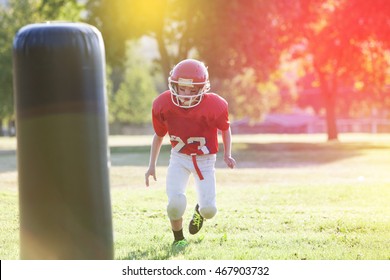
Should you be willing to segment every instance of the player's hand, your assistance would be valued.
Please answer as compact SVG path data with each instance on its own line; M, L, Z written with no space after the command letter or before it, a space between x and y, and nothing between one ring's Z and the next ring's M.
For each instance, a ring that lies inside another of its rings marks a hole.
M231 157L231 155L225 155L224 158L224 160L227 166L232 169L236 166L236 162L234 158Z
M145 181L146 187L149 187L149 177L152 176L155 182L156 181L157 181L155 169L154 167L149 167L146 173L145 174Z

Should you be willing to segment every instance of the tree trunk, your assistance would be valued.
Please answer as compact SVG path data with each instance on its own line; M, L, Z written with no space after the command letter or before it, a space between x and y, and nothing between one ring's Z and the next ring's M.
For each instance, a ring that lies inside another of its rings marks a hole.
M336 92L337 89L329 85L330 82L325 78L325 74L320 71L317 71L319 75L320 84L321 88L321 91L325 101L326 119L327 129L328 141L333 141L338 140L338 131L336 121L336 117L335 108L336 104L335 100Z
M123 65L115 64L114 66L113 64L112 71L110 76L112 83L112 89L114 95L117 91L118 91L120 86L124 79L124 76L125 68Z
M335 92L331 91L324 93L325 99L326 116L327 126L328 141L331 141L338 140L338 132L336 123L335 106Z
M160 61L161 69L162 71L166 82L168 81L169 73L171 69L170 58L167 50L166 47L163 36L163 30L161 29L160 31L156 33L156 38L160 55Z

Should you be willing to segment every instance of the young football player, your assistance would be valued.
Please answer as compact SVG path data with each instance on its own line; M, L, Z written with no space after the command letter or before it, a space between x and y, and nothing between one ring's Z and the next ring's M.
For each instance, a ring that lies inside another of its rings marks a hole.
M209 92L210 86L208 70L204 63L193 59L186 59L177 64L171 71L168 81L169 90L162 93L154 100L152 108L152 120L155 133L152 140L149 167L145 174L145 182L148 187L150 175L156 180L156 164L164 136L168 133L172 147L166 180L166 191L168 199L167 211L174 237L173 247L177 249L183 248L188 244L183 233L183 215L187 206L186 193L186 188L190 175L193 173L197 195L197 202L192 219L189 224L189 234L195 234L201 229L205 219L210 219L217 214L216 201L216 185L215 170L216 154L218 150L218 130L221 130L224 150L224 161L229 168L234 168L236 163L231 154L231 133L227 102L217 94Z

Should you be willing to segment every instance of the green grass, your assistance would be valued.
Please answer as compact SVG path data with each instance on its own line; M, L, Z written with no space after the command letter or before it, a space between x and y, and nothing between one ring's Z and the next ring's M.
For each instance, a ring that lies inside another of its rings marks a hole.
M184 252L174 255L171 250L172 235L166 213L165 177L169 156L169 147L166 141L158 165L158 182L153 181L148 189L144 185L144 175L148 161L151 136L110 137L112 167L110 171L115 253L115 259L153 259L160 260L173 259L210 260L253 259L274 260L323 260L390 260L390 254L390 135L342 134L339 143L327 143L325 135L234 135L233 152L239 167L234 170L226 169L219 154L217 162L217 202L219 211L216 217L205 222L204 227L197 235L191 236L185 231L190 244ZM0 138L0 234L1 242L0 259L19 259L19 232L15 140ZM184 217L186 230L196 201L193 180L190 180L187 193L188 207Z

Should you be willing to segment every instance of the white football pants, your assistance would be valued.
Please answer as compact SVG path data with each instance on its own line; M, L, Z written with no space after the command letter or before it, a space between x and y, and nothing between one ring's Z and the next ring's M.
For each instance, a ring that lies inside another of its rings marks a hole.
M187 202L185 192L191 172L194 176L200 215L206 219L210 219L217 213L216 202L216 187L215 170L216 154L196 156L196 160L204 179L201 181L195 169L191 156L180 153L172 149L166 179L166 191L168 198L167 212L170 219L175 220L182 218L186 208Z

